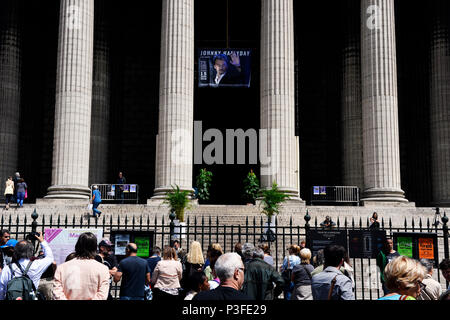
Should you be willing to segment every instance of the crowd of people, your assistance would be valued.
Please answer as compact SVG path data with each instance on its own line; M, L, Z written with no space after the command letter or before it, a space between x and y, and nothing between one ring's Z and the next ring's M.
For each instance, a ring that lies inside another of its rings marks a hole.
M282 297L286 300L355 300L355 286L354 273L346 249L338 245L327 246L313 257L305 242L289 246L280 270L274 269L274 260L267 244L237 243L232 252L225 253L219 243L209 244L205 257L200 242L192 241L189 245L189 250L185 251L177 240L165 248L154 247L150 256L146 259L137 256L138 248L135 243L127 243L125 257L119 261L112 251L113 244L105 237L99 243L96 236L90 232L82 233L76 243L74 252L68 255L64 263L56 265L51 248L40 233L32 236L41 244L39 254L35 257L32 239L18 241L10 238L9 230L2 230L0 241L0 300L23 299L13 288L17 288L13 281L26 275L30 288L29 296L44 300L112 300L113 283L120 285L120 300L149 300L162 301L197 300L201 301L216 300L272 300ZM377 258L384 295L380 300L449 300L449 289L443 291L440 283L433 279L434 261L424 260L418 261L398 254L393 249L391 239L386 239L384 247ZM450 282L450 259L444 259L439 266L444 278Z

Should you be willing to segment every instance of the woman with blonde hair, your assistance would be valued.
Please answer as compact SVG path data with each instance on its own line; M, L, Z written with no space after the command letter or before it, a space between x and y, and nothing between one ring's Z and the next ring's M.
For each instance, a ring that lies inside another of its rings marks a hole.
M183 289L187 290L188 284L187 280L194 272L198 271L202 271L203 266L205 262L201 245L198 241L192 241L188 252L185 260L183 264L183 273L181 285Z
M424 286L422 282L426 275L426 269L417 261L404 256L400 256L391 262L386 266L384 271L385 277L385 285L392 292L377 300L416 300Z
M182 265L177 259L177 255L175 249L169 246L165 246L163 251L162 260L157 263L151 278L151 282L153 294L153 300L178 300L180 288L180 281L182 278Z
M305 248L300 251L299 256L300 254L301 263L295 266L292 271L292 276L291 280L294 284L294 288L292 293L291 300L313 300L311 285L312 276L311 274L314 268L310 263L311 257L312 255L310 249Z
M14 193L14 183L11 176L9 176L5 184L5 190L4 194L6 199L6 205L5 209L8 210L10 205L11 200L12 201Z

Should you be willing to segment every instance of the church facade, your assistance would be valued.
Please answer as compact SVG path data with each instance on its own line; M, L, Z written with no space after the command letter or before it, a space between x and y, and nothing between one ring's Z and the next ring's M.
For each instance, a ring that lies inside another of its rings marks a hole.
M205 166L214 173L216 203L239 203L240 183L251 168L257 172L263 188L269 188L274 181L299 204L310 201L310 191L313 185L356 186L361 189L361 199L366 202L415 203L419 206L450 206L450 44L449 27L450 7L445 0L428 1L424 8L411 8L400 0L346 0L324 6L299 0L206 1L192 0L131 1L124 7L101 0L64 0L35 4L18 0L4 0L0 5L0 175L3 182L18 170L30 187L31 199L89 199L91 184L115 183L119 171L123 172L128 182L140 184L141 199L158 200L174 185L193 191L196 173ZM274 161L243 164L198 163L193 160L209 143L204 141L195 147L195 121L201 121L204 129L216 128L225 135L226 129L263 130L257 139ZM198 53L201 48L251 48L251 82L248 88L199 88Z

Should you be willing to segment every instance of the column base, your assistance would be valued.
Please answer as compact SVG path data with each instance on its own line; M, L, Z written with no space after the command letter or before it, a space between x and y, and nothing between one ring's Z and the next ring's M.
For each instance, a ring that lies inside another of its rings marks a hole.
M44 199L70 200L78 199L83 200L89 200L90 198L91 192L90 188L84 186L78 185L69 185L71 186L63 185L65 186L60 185L56 185L48 188L48 192Z
M368 189L364 191L363 196L360 201L364 203L365 202L389 202L406 203L410 202L405 198L403 190L399 189L380 189L374 188L372 189Z

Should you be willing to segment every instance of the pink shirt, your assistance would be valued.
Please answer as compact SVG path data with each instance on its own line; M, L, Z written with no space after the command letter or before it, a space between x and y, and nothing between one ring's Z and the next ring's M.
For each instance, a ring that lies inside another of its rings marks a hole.
M153 273L151 281L155 288L164 288L171 289L180 288L180 281L182 277L182 266L180 262L175 260L160 260L157 264Z
M108 268L104 265L93 259L88 260L74 259L57 266L56 270L53 290L54 300L106 300L109 292L109 282L110 276Z

